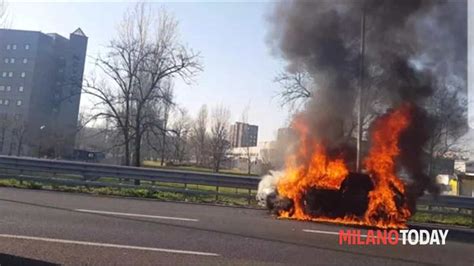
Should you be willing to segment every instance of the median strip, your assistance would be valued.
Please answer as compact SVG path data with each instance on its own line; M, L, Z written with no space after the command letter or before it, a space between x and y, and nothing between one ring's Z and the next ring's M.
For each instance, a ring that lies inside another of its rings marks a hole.
M82 212L86 213L103 214L121 216L135 217L144 218L160 219L171 220L185 221L192 222L197 222L200 220L196 219L189 218L175 217L164 216L148 215L141 214L125 213L118 212L102 211L98 210L78 209L74 209L74 211Z
M0 234L0 238L8 238L13 239L28 240L48 242L67 244L71 244L88 246L103 247L111 248L128 249L134 250L149 251L170 253L190 255L209 256L221 256L217 253L213 253L194 251L182 250L172 249L158 248L137 246L125 245L121 245L115 244L94 242L80 241L60 239L48 238L42 237L24 236L18 235Z

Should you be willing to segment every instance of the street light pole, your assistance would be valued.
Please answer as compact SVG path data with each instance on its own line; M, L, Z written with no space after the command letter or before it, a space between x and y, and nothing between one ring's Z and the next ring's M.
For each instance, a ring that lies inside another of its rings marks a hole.
M360 56L359 83L357 99L357 151L356 166L356 170L358 173L361 169L362 137L363 129L362 122L363 124L362 109L362 97L364 82L364 64L365 42L365 26L366 14L365 1L362 6L361 23L361 33Z

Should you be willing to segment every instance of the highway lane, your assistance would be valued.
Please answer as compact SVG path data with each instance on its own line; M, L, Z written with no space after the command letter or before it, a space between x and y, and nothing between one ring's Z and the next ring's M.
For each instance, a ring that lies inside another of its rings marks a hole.
M274 219L262 210L181 203L176 203L94 196L81 194L5 188L0 188L0 255L0 259L28 259L46 263L75 264L83 263L96 264L138 264L142 265L159 264L233 264L237 265L274 264L384 264L392 265L445 264L473 265L473 244L449 241L446 246L339 246L338 236L333 234L343 226Z

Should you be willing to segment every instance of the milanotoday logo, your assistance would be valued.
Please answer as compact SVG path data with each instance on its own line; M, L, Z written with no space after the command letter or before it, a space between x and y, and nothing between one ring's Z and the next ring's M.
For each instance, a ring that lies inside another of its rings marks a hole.
M367 230L367 234L362 234L360 230L339 230L339 245L396 245L400 243L403 245L445 245L449 230L423 230L410 229L408 230Z

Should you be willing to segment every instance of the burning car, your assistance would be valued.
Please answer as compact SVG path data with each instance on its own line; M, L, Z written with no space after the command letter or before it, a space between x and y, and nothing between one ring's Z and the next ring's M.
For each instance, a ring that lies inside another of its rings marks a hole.
M367 156L364 161L364 173L350 172L348 167L342 155L333 155L328 153L323 143L307 134L308 130L307 125L303 119L295 120L293 126L300 135L298 149L287 158L286 167L283 171L271 172L262 178L259 187L257 198L260 204L265 206L275 214L282 218L364 225L385 228L403 228L411 214L407 199L405 185L396 174L396 158L400 154L399 141L401 136L411 123L411 115L414 110L410 104L405 104L390 111L373 122L371 138L371 146Z

